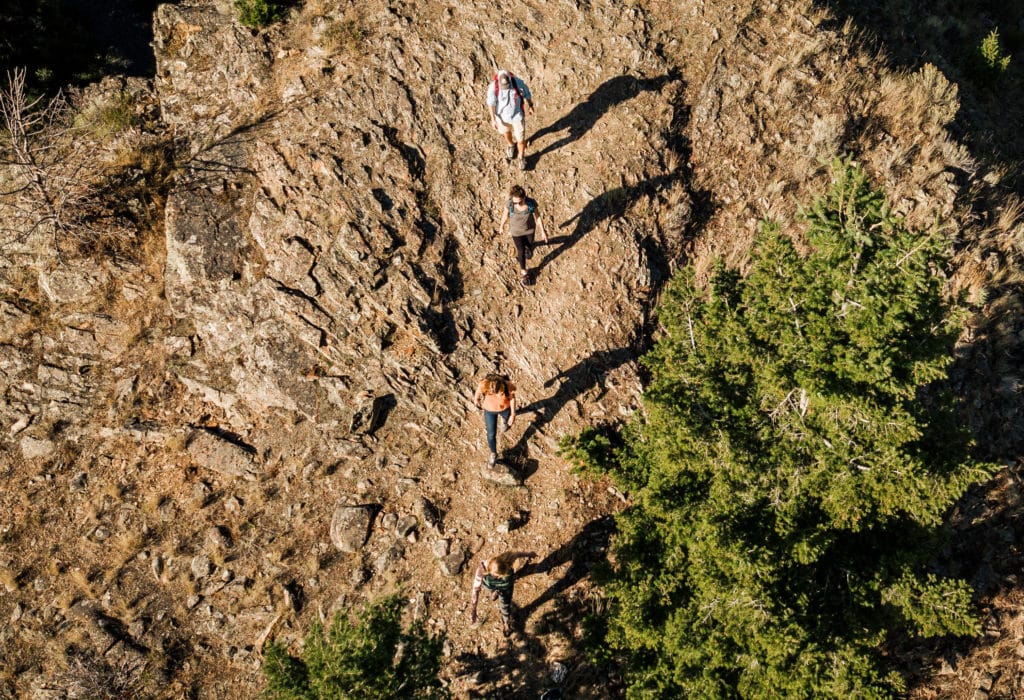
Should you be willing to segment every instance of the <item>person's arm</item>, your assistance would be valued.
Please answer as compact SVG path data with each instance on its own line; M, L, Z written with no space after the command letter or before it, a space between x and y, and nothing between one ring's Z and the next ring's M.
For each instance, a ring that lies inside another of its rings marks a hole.
M471 624L475 624L477 619L477 612L479 593L483 578L486 571L485 563L481 562L476 571L473 583L471 602Z
M535 209L534 215L536 226L536 228L541 240L544 242L548 241L547 235L540 216Z
M509 220L509 211L507 206L502 208L502 213L499 224L498 229L498 233L503 236L506 224Z
M525 113L531 117L534 113L534 107L532 99L532 95L527 85L522 80L517 77L516 80L525 105Z
M489 88L485 102L487 109L487 113L493 126L497 129L498 127L498 122L496 110L496 101L492 92Z
M515 560L522 559L526 559L528 560L536 558L536 553L532 551L527 552L516 552Z
M510 383L508 385L509 397L510 415L508 421L508 426L512 426L516 417L517 403L515 393L515 386Z

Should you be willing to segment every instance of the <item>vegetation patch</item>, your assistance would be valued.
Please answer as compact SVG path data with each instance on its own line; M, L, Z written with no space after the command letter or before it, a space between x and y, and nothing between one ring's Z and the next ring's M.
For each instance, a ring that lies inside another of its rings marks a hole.
M609 457L610 440L587 432L563 450L582 467L610 472L633 502L618 518L612 569L604 576L611 609L600 644L619 655L634 697L879 697L901 692L905 682L883 659L883 645L894 633L925 637L978 633L968 584L939 576L927 566L937 550L943 515L969 485L984 480L993 468L971 459L972 437L955 420L956 398L944 383L963 315L945 296L948 242L938 229L912 232L890 211L884 192L872 188L863 171L852 162L834 162L832 188L801 213L808 252L802 254L777 224L764 222L745 275L719 264L705 287L687 269L669 286L659 316L666 332L644 361L652 376L641 415L622 432L623 444Z
M402 629L400 598L394 596L367 607L353 623L339 611L326 631L318 622L311 627L299 656L292 656L283 644L274 641L266 649L263 670L268 682L267 695L278 700L302 700L308 698L348 698L352 700L399 700L405 698L438 699L450 696L437 679L441 665L443 637L429 635L421 619Z

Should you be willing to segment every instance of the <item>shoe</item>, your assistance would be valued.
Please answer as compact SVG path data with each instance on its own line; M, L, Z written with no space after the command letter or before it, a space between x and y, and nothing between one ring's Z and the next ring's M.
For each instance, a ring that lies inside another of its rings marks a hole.
M508 145L506 148L506 159L510 161L514 159L516 154L516 147L512 145Z
M495 466L496 462L496 453L491 453L489 458L488 465L491 469Z
M521 274L520 279L521 284L524 288L530 286L532 280L529 272L525 272Z
M518 168L521 172L526 170L526 162L525 158L519 158L518 161Z

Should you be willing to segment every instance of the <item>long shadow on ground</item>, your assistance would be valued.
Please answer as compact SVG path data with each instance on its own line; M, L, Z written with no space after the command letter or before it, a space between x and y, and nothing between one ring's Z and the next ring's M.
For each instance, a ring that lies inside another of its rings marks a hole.
M544 387L549 388L558 381L558 390L549 398L536 401L520 409L519 414L533 413L533 419L514 446L509 451L510 455L515 455L520 463L527 461L528 445L531 439L560 412L565 405L598 384L603 387L606 374L637 357L639 351L631 346L617 349L598 351L571 367L545 382ZM522 479L530 474L521 474Z
M530 139L530 143L535 143L541 138L549 134L567 131L564 136L530 157L531 164L536 165L537 161L545 155L577 140L589 131L603 115L613 107L635 97L644 91L657 91L670 82L680 80L680 74L673 70L664 75L646 79L625 75L614 77L604 82L586 99L556 121L533 134Z

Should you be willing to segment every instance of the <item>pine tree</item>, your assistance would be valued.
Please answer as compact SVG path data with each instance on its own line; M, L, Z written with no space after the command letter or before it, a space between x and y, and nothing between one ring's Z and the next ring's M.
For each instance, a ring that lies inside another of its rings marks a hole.
M406 630L402 631L400 599L391 597L365 608L354 623L339 611L326 631L318 622L310 628L300 657L292 656L285 646L276 642L267 645L263 670L268 682L266 696L278 700L438 700L450 697L438 680L443 640L441 636L431 636L420 621L415 622Z
M890 634L965 635L977 633L967 584L929 574L925 566L944 513L969 485L985 477L990 468L970 459L971 437L955 423L953 397L942 387L961 316L943 295L947 242L938 230L908 231L857 165L836 161L831 189L801 213L809 252L801 255L777 224L764 223L745 277L719 263L705 288L686 269L669 285L659 314L665 332L644 360L652 375L641 416L626 427L614 455L592 435L568 444L565 453L585 466L608 469L633 496L633 504L619 516L613 567L604 583L612 605L604 642L624 656L632 698L721 697L887 697L902 689L902 678L884 664L879 651Z

